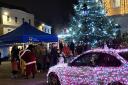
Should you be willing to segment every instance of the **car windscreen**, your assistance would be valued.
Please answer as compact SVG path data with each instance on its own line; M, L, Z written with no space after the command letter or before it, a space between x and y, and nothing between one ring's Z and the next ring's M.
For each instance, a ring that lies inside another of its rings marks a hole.
M118 54L124 58L124 59L128 61L128 52L122 52Z

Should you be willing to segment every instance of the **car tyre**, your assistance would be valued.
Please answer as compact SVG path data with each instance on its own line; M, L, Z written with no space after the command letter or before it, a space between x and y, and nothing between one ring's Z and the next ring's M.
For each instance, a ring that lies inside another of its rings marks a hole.
M52 75L51 73L48 77L48 85L62 85L60 83L57 75L52 73Z

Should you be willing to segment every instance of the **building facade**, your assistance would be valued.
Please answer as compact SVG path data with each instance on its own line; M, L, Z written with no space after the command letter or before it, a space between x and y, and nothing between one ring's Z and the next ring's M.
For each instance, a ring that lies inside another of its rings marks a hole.
M39 30L49 34L51 34L51 29L52 27L43 23L41 24L37 27Z
M51 34L51 29L52 27L48 25L45 25L43 29L43 31L49 34Z
M123 33L128 32L128 23L127 25L128 19L128 0L102 0L102 2L106 11L107 15L108 16L112 17L113 20L114 18L115 23L118 23L121 27L121 32Z
M23 22L27 22L34 26L34 15L30 13L23 11L19 9L16 9L4 7L0 7L0 35L5 34L15 29L23 23Z
M119 15L121 15L128 14L128 0L103 0L103 3L106 10L108 16Z
M10 32L18 27L25 22L27 22L33 26L34 26L34 15L30 13L26 10L23 8L18 7L3 3L0 2L0 35L6 34L6 33ZM10 46L6 46L6 45L4 46L0 45L0 49L1 55L2 58L7 57L9 57L10 53Z

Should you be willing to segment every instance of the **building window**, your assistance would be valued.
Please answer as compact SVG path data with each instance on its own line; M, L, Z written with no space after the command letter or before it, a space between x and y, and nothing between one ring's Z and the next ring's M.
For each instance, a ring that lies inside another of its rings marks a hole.
M15 21L17 24L17 17L15 17Z
M31 24L31 20L29 18L29 24Z
M8 29L8 32L11 32L11 29Z
M11 20L10 19L10 16L7 16L7 21Z
M22 20L23 24L25 21L25 19L23 17Z
M48 30L48 33L50 33L48 28L47 32Z
M45 31L47 34L47 29L45 27Z
M120 0L113 0L113 8L117 8L120 7L120 2L121 4Z

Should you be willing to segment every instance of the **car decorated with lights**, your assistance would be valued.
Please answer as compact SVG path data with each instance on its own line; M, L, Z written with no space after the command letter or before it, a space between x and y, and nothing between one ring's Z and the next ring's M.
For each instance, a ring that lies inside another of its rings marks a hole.
M77 56L71 61L68 63L60 63L50 68L47 75L47 81L49 85L128 85L128 49L115 49L103 48L99 48L95 49L89 50Z

